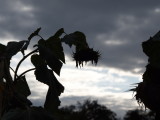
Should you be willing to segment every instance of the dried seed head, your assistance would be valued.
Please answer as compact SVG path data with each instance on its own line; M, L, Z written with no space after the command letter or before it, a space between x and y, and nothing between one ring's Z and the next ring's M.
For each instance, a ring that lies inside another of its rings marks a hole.
M138 103L142 108L144 107L145 109L148 108L153 111L155 111L160 112L160 107L159 103L160 99L160 95L156 93L160 90L160 85L153 83L143 82L138 83L138 87L137 85L134 89L129 90L132 91L135 93L135 96L134 96Z
M81 67L82 66L83 68L83 62L84 62L88 63L86 62L91 61L93 65L94 63L96 65L97 64L99 59L101 55L99 51L94 51L93 48L85 48L87 49L83 49L77 52L73 53L73 56L72 56L76 62L76 67L80 66Z

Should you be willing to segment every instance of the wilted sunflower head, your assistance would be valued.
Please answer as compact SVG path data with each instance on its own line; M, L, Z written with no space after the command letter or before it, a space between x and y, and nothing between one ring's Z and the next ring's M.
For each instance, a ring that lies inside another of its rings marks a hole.
M142 108L144 107L145 109L148 108L153 111L158 112L160 112L160 103L159 105L160 97L159 93L160 87L160 85L158 84L146 82L143 81L143 82L138 83L136 87L132 89L129 90L132 91L135 93L135 96L134 96L138 103Z
M146 96L146 91L145 93L146 87L146 86L145 82L141 82L139 83L132 84L135 85L134 88L133 88L128 91L133 91L134 95L134 97L137 101L138 105L142 108L145 108L145 111L148 106L146 106L147 101Z
M93 48L85 48L87 49L83 49L72 54L74 55L72 56L76 62L76 67L81 66L83 67L83 62L84 62L88 63L86 62L91 61L93 65L94 63L96 65L97 64L99 59L101 55L99 51L94 51Z

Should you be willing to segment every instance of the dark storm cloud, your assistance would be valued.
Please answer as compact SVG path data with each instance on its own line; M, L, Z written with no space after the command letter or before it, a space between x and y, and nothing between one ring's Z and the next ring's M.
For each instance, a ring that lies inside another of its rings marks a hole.
M85 1L79 0L50 0L46 1L42 0L30 0L26 1L22 0L15 0L11 1L7 0L0 3L0 35L3 36L10 34L19 39L24 39L29 36L26 36L38 27L43 27L41 32L43 36L47 37L53 34L59 28L63 27L67 33L74 32L75 30L79 30L85 33L89 42L90 46L100 50L102 54L101 64L105 66L112 67L120 69L127 71L136 72L140 73L140 72L144 71L144 66L146 65L147 59L143 53L142 54L141 42L148 39L149 37L154 35L160 28L159 24L160 18L160 5L156 2L148 0L133 0L135 1L127 0L118 1L114 0L89 0ZM138 68L138 70L135 69Z

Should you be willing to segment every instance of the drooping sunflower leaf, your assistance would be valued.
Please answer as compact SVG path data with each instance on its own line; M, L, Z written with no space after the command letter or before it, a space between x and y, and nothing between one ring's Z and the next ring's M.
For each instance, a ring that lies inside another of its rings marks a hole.
M156 67L160 67L159 60L160 60L160 56L159 52L160 48L160 41L156 41L156 40L149 39L149 40L142 43L143 52L149 57L149 60L150 64L151 64Z
M32 63L36 66L35 75L37 80L49 86L49 89L47 94L46 99L44 106L46 110L52 112L57 109L60 103L59 97L58 96L64 91L64 87L60 84L53 73L53 71L48 69L46 64L43 62L41 62L37 63L36 61L42 59L40 55L32 55L31 59Z
M49 38L45 41L46 43L47 48L49 48L52 53L56 58L60 60L64 63L65 63L65 59L62 45L60 38L57 36L61 34L62 33L56 33L55 35Z
M59 105L60 105L60 101L58 96L54 88L53 87L49 87L46 98L44 106L45 109L51 113L53 113L57 110Z
M46 64L45 63L42 59L40 55L32 55L31 58L32 63L34 64L36 68L35 73L36 79L41 82L51 87L55 87L56 90L58 95L60 95L64 90L64 86L63 88L62 84L59 83L54 74L53 71L48 69ZM37 61L39 60L39 62L35 62Z
M47 66L45 62L41 57L41 56L36 54L31 56L31 60L32 64L36 67L35 74L37 80L45 84L49 85L49 80L48 73L47 69L48 70Z
M52 70L48 69L47 66L43 65L38 67L37 67L35 71L35 75L37 80L51 87L55 87L54 88L58 96L64 91L64 86L60 83L59 82L55 76Z
M60 83L59 82L55 76L52 70L48 69L47 66L39 66L41 67L37 67L35 71L35 75L37 80L51 87L54 87L56 92L57 92L58 96L64 91L64 86Z
M71 48L73 44L74 45L77 47L79 48L77 49L83 49L88 48L88 43L87 43L85 34L81 32L77 31L76 32L66 35L61 39L62 41L63 42L64 42L70 46Z
M14 83L14 88L15 88L17 92L26 97L28 97L31 93L27 82L25 76L23 76L20 78L15 82Z
M5 95L4 97L5 84L4 82L0 82L0 114L2 114L4 110L5 105L4 100Z
M152 37L151 38L156 41L160 41L160 31L159 31Z
M55 120L52 115L47 112L46 110L41 107L31 107L27 109L22 109L16 108L18 109L11 109L10 111L5 114L4 115L2 118L2 120Z
M0 43L0 57L1 55L1 54L5 52L6 50L6 46Z
M26 105L28 107L33 104L32 103L29 99L26 99L28 98L17 91L15 90L14 89L12 93L10 97L9 95L10 98L8 104L9 102L9 107L12 108L18 108L16 107L22 108L26 108Z
M60 94L64 92L64 87L57 79L54 74L52 70L48 70L48 73L51 79L50 80L50 85L49 86L54 88L54 89L59 97L60 95Z
M143 51L147 56L151 57L153 54L155 50L156 52L157 47L156 47L158 42L159 44L160 42L158 41L153 41L151 37L148 41L144 41L142 44Z
M13 42L8 42L6 50L7 52L8 57L12 57L13 56L19 52L20 52L26 41L19 41L21 42L11 41Z
M5 68L4 63L5 65L4 60L0 60L0 82L4 80L3 79L5 72L4 74L5 70L4 72Z
M2 44L0 44L0 81L3 81L4 71L4 60L6 57L6 46Z
M160 42L160 31L158 32L154 35L154 36L149 38L149 40L142 42L142 45L143 51L147 56L152 57L152 55L156 53L157 52L159 52Z
M60 84L54 75L51 69L50 71L47 67L42 66L37 68L36 67L35 73L36 79L41 82L48 85L49 86L49 90L48 90L45 102L44 107L47 111L53 112L53 111L57 110L58 106L60 105L60 101L59 98L60 94L64 91L64 86L63 88L62 84Z
M44 59L43 60L41 56L37 54L33 54L31 57L31 61L33 65L37 68L37 67L46 66Z
M31 34L28 38L29 41L34 37L38 35L41 29L41 27L37 29L37 30L32 33Z
M26 41L24 45L21 49L22 54L25 55L24 51L27 50L28 46L30 42L28 41Z
M36 67L35 74L36 78L38 81L43 83L49 86L50 84L50 80L53 78L50 78L48 71L48 70L47 66L43 65L43 66Z
M43 61L43 65L41 61L40 65L39 63L35 65L34 61L35 62L36 60L34 59L43 59L38 55L32 55L31 59L32 63L36 66L35 75L37 80L49 86L49 88L46 98L45 106L44 104L46 110L51 112L52 110L52 112L57 109L60 103L59 97L58 97L64 90L64 86L63 88L62 84L60 84L53 73L53 71L48 69L46 64Z
M39 44L43 42L42 41L44 42L42 39L40 43L39 41L38 49L39 48L40 55L41 55L43 59L45 59L46 62L49 67L58 75L60 75L60 71L62 66L62 62L56 57L54 55L50 49L45 46L45 44Z
M4 81L3 83L1 82L0 84L4 86L3 87L1 93L1 98L3 102L3 106L4 107L0 108L1 109L5 110L3 112L13 108L14 109L18 107L21 108L25 108L26 106L30 106L32 103L23 95L22 95L19 93L12 87L10 88Z
M59 38L64 32L64 29L62 28L60 28L54 35L55 38Z
M44 60L45 59L41 59L43 58L39 55L35 54L31 56L31 60L32 64L36 67L35 74L37 80L45 84L49 85L50 81L49 83L50 79L48 75L48 69L46 64Z

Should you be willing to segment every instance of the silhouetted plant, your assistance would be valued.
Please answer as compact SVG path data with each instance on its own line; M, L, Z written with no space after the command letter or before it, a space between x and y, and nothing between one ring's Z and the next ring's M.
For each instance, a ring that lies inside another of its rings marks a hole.
M60 75L60 73L63 63L65 63L65 58L62 45L62 42L64 42L70 46L75 45L75 52L73 57L76 61L76 65L77 67L82 65L84 61L86 62L90 61L98 62L100 55L99 51L94 51L91 47L90 49L85 36L82 32L77 31L73 33L69 34L65 33L63 28L59 29L55 34L47 39L44 39L39 33L42 28L39 28L29 36L27 40L23 40L18 42L14 41L9 42L6 46L0 43L0 119L3 120L43 120L53 120L53 114L57 109L60 104L59 97L64 90L64 86L57 80L54 74ZM25 75L25 74L34 69L34 73L37 80L49 86L45 101L44 106L40 107L32 106L32 102L26 98L31 94ZM17 74L20 66L28 57L31 57L31 63L36 67L27 70L23 72L19 75ZM11 68L10 64L12 57L18 53L18 52L22 52L23 56L18 63L15 69ZM26 51L31 42L32 38L36 36L40 37L40 40L34 45L34 50L26 54ZM10 70L14 71L14 75L11 77ZM86 52L89 50L90 52ZM85 56L87 53L87 57Z
M160 93L159 95L160 87L160 79L159 81L160 75L160 32L156 33L158 34L153 35L155 36L149 38L149 40L143 42L142 44L143 52L149 57L148 61L148 65L146 66L146 70L143 75L143 81L137 84L136 88L130 90L136 92L135 97L138 103L139 104L143 106L143 105L151 110L156 112L157 113L156 118L158 120L160 120L160 100Z

